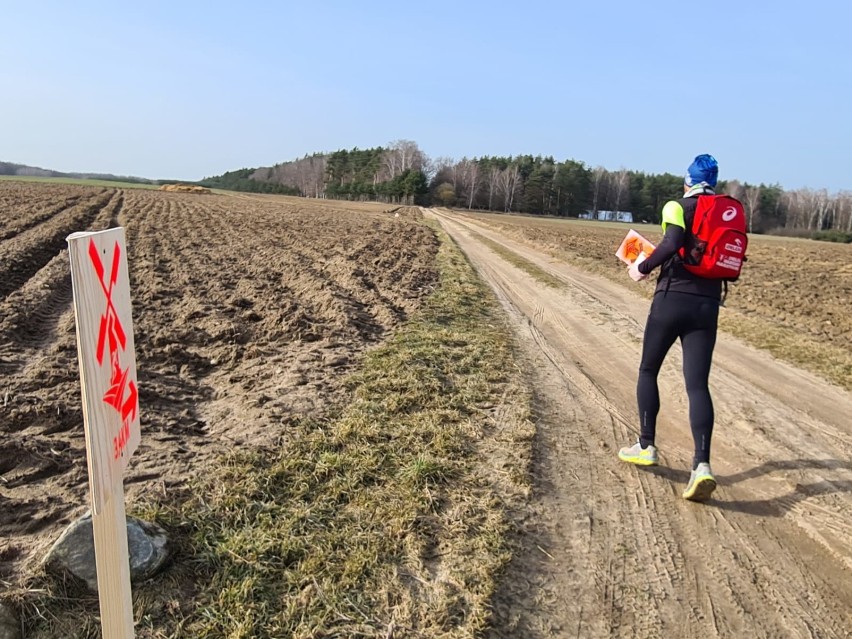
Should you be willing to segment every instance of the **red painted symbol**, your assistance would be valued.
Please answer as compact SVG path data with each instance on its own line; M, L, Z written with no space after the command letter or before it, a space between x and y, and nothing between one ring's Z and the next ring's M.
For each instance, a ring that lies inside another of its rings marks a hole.
M635 261L641 253L646 253L643 241L639 238L633 237L628 240L626 244L624 253L628 260L631 262Z
M114 443L114 455L117 459L122 453L129 434L129 423L134 420L138 411L138 393L135 381L129 378L129 370L121 367L120 353L125 350L127 342L126 334L112 300L113 289L117 281L120 264L120 247L117 242L114 247L112 264L108 283L104 278L106 271L94 242L90 242L88 251L90 259L99 279L107 304L105 312L101 315L97 349L97 360L99 365L103 365L105 355L108 348L111 371L110 386L102 399L121 414L123 424L120 435Z
M104 283L105 270L102 263L96 246L93 241L89 243L89 256L98 275L101 286L107 301L107 308L105 314L101 316L97 349L97 360L99 365L103 364L105 346L108 337L110 354L117 352L119 345L123 351L126 345L126 336L112 301L112 290L117 280L120 263L120 248L117 242L114 248L114 253L109 285Z

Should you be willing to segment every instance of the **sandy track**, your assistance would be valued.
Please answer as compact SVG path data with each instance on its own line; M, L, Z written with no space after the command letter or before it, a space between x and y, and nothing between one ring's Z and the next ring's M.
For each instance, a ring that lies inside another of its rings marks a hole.
M535 455L535 492L531 511L522 514L521 550L495 603L496 637L852 637L852 395L721 334L710 381L717 415L712 464L720 484L714 500L703 506L682 500L692 449L677 345L659 376L663 405L658 431L661 467L645 470L622 464L616 457L617 448L636 439L635 381L648 302L630 289L576 269L465 219L432 211L497 294L512 319L535 376L538 428ZM498 242L563 281L563 288L546 287L490 250L478 236Z

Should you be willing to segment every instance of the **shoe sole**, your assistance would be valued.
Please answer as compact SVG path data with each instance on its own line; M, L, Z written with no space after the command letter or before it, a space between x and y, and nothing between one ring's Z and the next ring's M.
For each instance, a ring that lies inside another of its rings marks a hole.
M654 466L658 465L658 460L653 460L635 457L626 457L619 454L619 459L625 462L641 466Z
M706 477L696 481L691 491L683 494L684 499L691 501L700 502L708 500L716 488L717 483L713 477Z

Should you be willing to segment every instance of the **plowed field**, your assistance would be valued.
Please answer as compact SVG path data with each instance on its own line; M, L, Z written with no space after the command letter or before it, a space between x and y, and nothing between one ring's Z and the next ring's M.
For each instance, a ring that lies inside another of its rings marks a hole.
M398 215L383 212L380 205L355 205L346 210L321 203L249 196L201 195L1 182L0 197L0 427L0 580L15 584L26 564L39 557L65 526L87 510L88 490L69 261L65 238L72 232L123 226L126 230L143 436L124 481L129 501L140 491L171 491L228 448L286 441L289 423L300 416L320 414L339 390L340 380L362 352L407 316L434 284L435 236L404 210Z

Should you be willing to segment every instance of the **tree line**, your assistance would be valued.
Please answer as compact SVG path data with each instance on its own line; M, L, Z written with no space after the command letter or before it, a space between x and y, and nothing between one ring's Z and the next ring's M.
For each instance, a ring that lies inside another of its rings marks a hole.
M25 165L2 161L0 161L0 176L55 178L86 179L92 179L104 181L125 182L140 184L155 184L159 182L143 178L139 178L131 176L119 176L111 174L63 172Z
M298 187L282 182L256 180L251 177L257 170L248 168L227 172L219 176L205 178L197 183L210 188L217 188L226 190L246 192L271 193L290 195L306 195Z
M384 147L344 150L307 156L270 167L244 169L200 181L202 185L229 189L287 193L307 197L431 205L538 215L577 217L588 212L593 215L599 211L629 211L635 221L658 223L664 202L683 196L683 175L652 174L624 169L614 171L573 159L558 161L550 156L532 155L429 159L412 140L398 140ZM788 231L835 231L852 236L852 192L830 194L825 190L801 189L787 192L777 184L767 185L728 180L718 182L717 191L733 195L743 202L748 216L749 231L757 233Z

